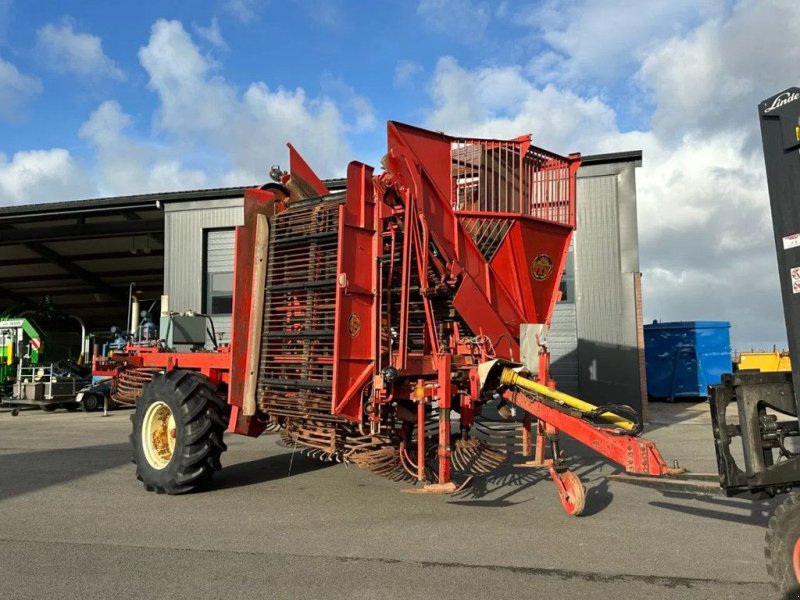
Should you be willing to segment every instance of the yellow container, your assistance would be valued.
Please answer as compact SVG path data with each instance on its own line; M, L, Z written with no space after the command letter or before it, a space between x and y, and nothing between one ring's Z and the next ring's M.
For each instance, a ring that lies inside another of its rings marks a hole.
M756 369L763 372L791 371L791 363L789 353L784 351L774 351L772 352L745 352L741 353L737 361L737 367L739 370L750 369Z

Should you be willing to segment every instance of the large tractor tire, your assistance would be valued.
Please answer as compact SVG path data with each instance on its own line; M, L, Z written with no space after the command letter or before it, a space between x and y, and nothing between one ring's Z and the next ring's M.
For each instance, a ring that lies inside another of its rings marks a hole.
M227 448L222 439L227 425L228 406L218 395L213 385L201 374L185 369L156 374L145 386L132 416L133 430L130 438L137 477L148 491L171 494L179 494L189 492L210 479L214 472L221 469L220 456Z
M768 573L772 576L775 587L781 594L781 598L800 598L800 495L792 494L776 510L769 522L765 542L765 552Z

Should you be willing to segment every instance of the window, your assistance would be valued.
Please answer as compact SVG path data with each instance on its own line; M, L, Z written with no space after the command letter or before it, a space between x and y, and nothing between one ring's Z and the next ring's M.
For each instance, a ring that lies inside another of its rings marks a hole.
M234 242L234 230L230 229L205 230L204 311L208 314L214 316L226 316L232 313Z
M207 289L207 296L206 303L208 313L212 315L228 315L232 313L233 272L220 272L218 273L208 273L206 285Z

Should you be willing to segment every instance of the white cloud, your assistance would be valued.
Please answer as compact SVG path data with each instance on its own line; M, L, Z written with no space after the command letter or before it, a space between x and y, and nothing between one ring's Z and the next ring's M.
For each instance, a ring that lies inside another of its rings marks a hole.
M175 149L165 148L135 140L125 132L131 126L132 120L115 101L106 101L98 107L80 129L79 135L91 144L95 152L95 170L94 177L103 195L118 195L193 189L207 187L207 176L203 171L185 168L177 157Z
M342 174L352 153L346 139L347 131L359 131L373 126L374 116L369 102L351 91L343 100L353 114L352 122L348 122L335 102L327 97L309 98L303 89L273 88L263 82L252 83L243 93L216 73L216 66L203 56L180 22L160 20L154 24L149 42L139 51L139 58L149 77L149 87L159 96L160 104L155 123L159 131L175 139L204 145L228 162L228 169L240 173L246 182L263 180L270 164L285 163L286 153L285 143L290 140L304 155L312 167L323 177Z
M377 125L377 119L374 108L369 99L358 94L354 88L346 83L342 78L325 75L321 80L323 92L338 104L350 123L346 130L356 133L361 133L375 129Z
M227 44L222 36L217 18L213 17L208 27L200 26L202 25L193 24L193 28L196 34L214 47L226 50L228 49Z
M339 99L341 105L327 96L310 98L302 88L288 89L254 81L243 92L217 74L219 66L201 53L179 21L156 21L149 42L139 50L140 62L149 76L148 85L160 100L153 122L154 136L141 138L133 132L141 129L116 100L102 102L83 124L78 132L94 156L91 169L83 170L66 149L20 151L10 160L0 154L0 204L81 197L89 195L117 195L205 188L220 185L250 185L266 180L270 164L286 164L286 142L291 140L321 177L342 175L353 154L345 136L374 128L376 121L372 104L339 78L323 78L323 86ZM0 80L19 82L17 88L31 93L38 83L21 75L8 63L0 62Z
M149 43L138 51L140 62L150 77L148 87L157 93L161 102L156 123L160 129L179 134L220 131L235 117L236 89L214 74L214 66L200 52L179 21L158 20L153 26Z
M223 9L237 19L243 23L249 23L256 19L262 0L223 0Z
M579 144L584 152L598 145L604 137L616 132L615 112L599 98L583 98L574 93L548 85L539 88L527 79L521 67L482 67L471 70L463 68L450 56L438 61L430 86L434 105L426 121L428 127L459 135L469 135L491 137L510 137L531 132L535 144L565 153L576 150Z
M483 38L491 18L491 3L472 0L420 0L417 9L417 14L426 26L432 30L460 40L466 43L471 43Z
M771 221L756 115L757 102L797 81L784 79L800 61L800 50L784 41L800 37L800 4L778 0L769 3L741 0L723 14L715 3L706 14L693 14L653 35L662 38L652 45L636 31L590 36L591 24L575 24L567 14L551 16L550 49L536 56L534 74L530 65L464 67L451 58L440 59L430 83L432 101L427 125L453 133L503 138L532 131L535 143L559 152L580 151L585 154L637 149L644 150L643 167L637 171L640 248L646 318L673 320L716 319L732 320L734 342L745 346L781 343L784 333ZM621 132L618 121L631 104L619 91L631 89L626 77L635 73L636 100L654 108L653 127ZM594 92L607 83L617 96ZM567 40L574 40L577 46L568 52ZM753 31L770 32L770 36L754 36ZM567 6L560 2L546 5L550 8ZM615 62L614 68L602 65L602 61ZM659 4L654 13L670 9ZM608 39L610 48L598 48ZM598 45L597 57L589 50Z
M0 204L24 204L59 201L69 198L85 197L93 194L94 188L87 180L85 175L67 150L58 148L47 150L19 151L9 161L5 154L0 153Z
M646 2L631 2L627 0L548 0L526 11L522 10L522 21L533 28L550 49L535 57L531 64L531 75L546 81L582 85L589 81L607 83L636 69L644 53L686 28L695 20L701 21L713 15L720 15L729 0L708 0L699 3L668 0L650 0ZM542 57L546 58L550 68L541 68Z
M642 58L637 78L650 93L655 109L649 147L645 149L645 166L639 173L640 234L646 314L664 319L719 318L732 320L734 338L744 345L780 343L785 337L772 228L756 109L758 102L797 81L784 79L800 61L800 49L784 40L800 37L800 5L793 1L775 0L768 2L741 0L724 17L717 16L650 49Z
M394 74L394 83L395 87L402 87L409 86L413 87L416 80L420 77L424 70L422 66L410 60L401 60L396 64Z
M271 164L286 164L286 142L290 140L320 177L342 176L353 153L346 140L345 133L348 128L335 104L327 99L308 99L301 87L293 91L280 88L272 90L264 83L255 83L250 86L242 98L242 106L245 111L236 121L228 147L228 152L235 168L243 169L251 174L251 179L259 180ZM256 145L252 144L253 139L260 142Z
M712 135L685 134L677 146L665 145L651 133L617 136L617 149L637 146L644 149L643 167L637 171L639 235L645 315L647 319L680 320L720 319L732 320L734 339L751 344L778 343L784 337L770 213L762 158L747 150L744 138L735 131L728 130Z
M79 75L93 77L108 77L122 81L125 77L121 69L103 52L101 38L85 33L75 33L71 20L65 19L59 25L53 24L48 24L37 30L37 51L50 69L75 73Z
M638 77L657 100L653 123L655 130L662 136L690 128L706 132L737 128L754 133L757 127L756 106L759 101L797 82L792 76L800 63L800 46L786 41L800 39L800 5L794 0L740 0L727 17L709 20L686 34L673 37L650 52L643 59Z
M15 65L0 58L0 119L13 120L20 116L25 100L41 92L42 86L37 78L21 73Z

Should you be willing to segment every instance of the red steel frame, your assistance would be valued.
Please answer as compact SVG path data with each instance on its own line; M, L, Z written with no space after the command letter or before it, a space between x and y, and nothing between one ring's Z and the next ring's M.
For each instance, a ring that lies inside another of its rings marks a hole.
M230 383L230 354L228 346L222 346L214 352L164 352L154 347L131 344L123 352L114 352L108 360L102 357L95 357L93 368L93 375L100 376L113 376L119 368L160 367L166 370L179 369L188 369L200 372L212 382L217 385Z
M451 479L450 408L460 410L462 427L469 427L487 397L478 382L477 364L493 357L518 362L520 325L524 323L548 324L559 292L559 284L575 220L576 173L581 161L579 155L561 157L532 146L529 136L504 141L455 138L390 121L384 173L374 177L372 167L353 161L348 167L346 199L339 207L339 224L331 413L379 432L382 406L404 401L417 404L417 478L424 479L425 436L421 433L427 410L438 407L438 489L447 489ZM269 216L289 209L297 197L329 195L327 188L290 145L290 172L278 184L245 191L245 224L237 229L231 351L211 353L172 353L137 351L131 363L195 369L229 386L228 401L232 408L229 431L245 435L258 436L267 424L256 408L255 395ZM534 464L549 467L563 500L572 492L561 465L545 458L545 445L562 431L624 466L628 472L662 476L670 472L654 445L648 441L603 429L545 403L509 390L505 396L526 412L523 427L523 454L530 454L533 446L532 417L537 418ZM410 319L412 300L424 307L423 352L411 351ZM437 299L445 296L462 321L437 320ZM539 381L553 387L549 375L549 353L540 353ZM400 282L399 309L385 299L396 276ZM397 329L398 342L385 345L386 327ZM395 369L394 384L385 379L386 368ZM412 279L420 284L412 299ZM473 337L464 337L463 326L470 329ZM370 397L365 413L365 389Z

